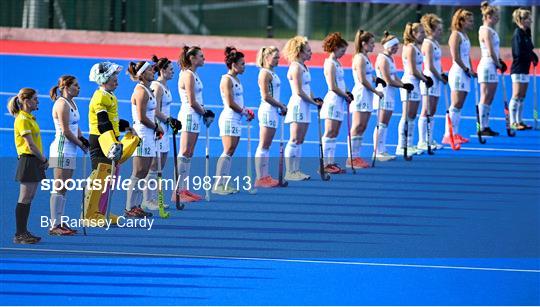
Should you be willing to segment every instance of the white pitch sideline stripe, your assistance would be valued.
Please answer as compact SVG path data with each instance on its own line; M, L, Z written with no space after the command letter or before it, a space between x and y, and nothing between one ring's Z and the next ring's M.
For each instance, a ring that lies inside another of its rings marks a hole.
M461 149L475 151L490 151L513 152L540 153L540 150L528 149L522 149L500 148L476 147L461 147ZM54 134L56 130L47 129L43 129L39 132L47 134ZM320 143L317 141L313 141L307 140L303 143L309 144L313 144L317 145ZM0 131L13 131L13 128L8 128L0 127ZM221 137L212 137L212 136L208 139L215 141L221 141ZM335 144L345 146L348 142L339 141ZM369 146L373 146L373 143L364 142L363 145ZM257 142L260 140L257 138L251 138L251 142ZM396 147L398 144L386 144L386 146L392 147ZM240 141L247 141L247 138L240 138ZM90 132L86 131L81 132L86 135ZM169 138L172 138L172 135L169 135ZM246 128L246 126L242 126L242 128ZM205 137L200 137L203 139ZM276 142L278 140L273 140Z
M235 260L258 261L297 263L319 264L340 265L363 266L401 267L412 268L441 269L468 270L487 271L510 272L533 273L540 273L540 270L530 269L502 268L479 267L461 266L437 265L408 264L392 263L360 262L335 261L291 259L269 258L245 257L209 256L162 253L147 253L125 252L96 251L80 250L41 249L37 248L0 248L1 250L22 251L54 252L59 253L88 254L127 256L144 256L157 257L180 258L214 259L223 260Z
M0 92L0 96L13 96L18 93L12 92ZM466 116L462 115L460 119L472 120L476 120L476 116ZM220 109L222 109L224 105L205 105L205 107ZM505 117L490 117L490 120L497 121L505 121ZM131 101L127 99L118 99L119 103L131 104ZM81 100L90 101L91 97L76 97L75 100ZM38 98L50 99L49 95L42 94L38 94ZM401 117L402 113L393 113L391 117ZM439 118L445 118L445 115L436 115L432 117ZM179 106L182 104L173 102L171 105L175 106ZM258 110L258 106L250 107L249 108L254 110ZM529 118L525 118L524 121L532 121L535 119ZM313 113L317 113L317 110L313 109L309 112ZM377 112L372 112L371 116L375 117ZM5 114L8 115L10 114Z

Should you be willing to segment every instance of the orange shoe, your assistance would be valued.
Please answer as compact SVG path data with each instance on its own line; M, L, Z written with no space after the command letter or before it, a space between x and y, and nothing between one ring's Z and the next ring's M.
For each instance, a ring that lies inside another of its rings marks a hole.
M352 159L352 167L353 165L355 169L358 168L369 168L370 166L367 162L362 159L358 157ZM351 168L351 163L350 159L347 159L346 166L346 167Z
M267 188L276 187L279 183L280 182L274 179L270 176L266 176L256 180L255 185L255 187Z
M203 200L202 199L203 197L195 193L191 192L188 190L184 190L182 193L186 194L185 195L194 199L197 201Z
M454 139L459 143L461 144L470 142L468 138L465 138L459 134L455 134L457 135L454 135Z
M183 190L179 193L180 197L180 202L184 203L191 202L195 202L200 200L200 199L190 196L187 192L187 190ZM177 198L177 193L173 193L171 198L171 202L176 202Z
M345 170L341 168L336 164L329 164L324 167L324 171L327 173L332 174L340 174L345 173Z

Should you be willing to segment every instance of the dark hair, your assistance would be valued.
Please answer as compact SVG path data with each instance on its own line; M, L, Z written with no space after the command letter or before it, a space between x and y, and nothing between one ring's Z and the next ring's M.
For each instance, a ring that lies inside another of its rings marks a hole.
M64 75L59 78L57 85L53 86L50 90L49 94L52 100L55 101L58 97L58 89L62 90L63 88L72 86L76 80L76 77L69 75Z
M178 63L181 68L184 69L191 67L192 65L190 57L195 55L201 51L201 48L197 46L190 47L186 45L184 45L184 46L180 52Z
M137 76L137 71L147 62L145 61L140 61L136 63L134 62L129 62L128 67L128 72L132 80L135 81L141 80L141 76Z
M355 44L355 52L357 53L361 53L362 51L362 44L364 43L368 43L370 39L374 38L374 36L372 33L359 29L356 34L355 37L354 46Z
M336 50L337 48L344 47L348 46L348 45L347 41L342 38L341 33L337 32L336 32L328 34L323 41L323 48L325 52L332 52Z
M157 55L153 55L151 59L155 64L154 63L154 68L155 72L157 72L160 77L161 74L161 70L166 69L171 63L171 61L167 58L158 58Z
M235 47L231 46L227 46L224 53L225 55L225 63L227 67L227 68L231 69L232 68L232 64L239 63L237 62L241 59L245 57L243 53L238 51Z

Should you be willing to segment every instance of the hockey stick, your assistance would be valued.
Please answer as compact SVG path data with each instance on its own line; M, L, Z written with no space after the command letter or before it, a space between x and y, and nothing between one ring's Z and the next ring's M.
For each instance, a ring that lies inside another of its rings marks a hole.
M253 188L254 184L253 183L251 159L251 120L248 120L247 123L247 176L248 176L251 183L248 193L253 195L257 193L257 189Z
M427 149L429 155L433 155L435 153L434 152L431 146L430 138L431 134L430 124L431 118L430 120L431 114L430 105L431 105L430 101L430 97L428 94L426 97L425 95L426 101L426 121L427 127L426 127Z
M279 170L278 174L279 186L282 187L286 187L288 186L288 182L284 179L284 125L285 117L284 119L285 114L282 114L281 123L280 145L279 154L280 154L279 159Z
M380 105L381 105L382 99L380 99L379 102L377 109L377 113L376 119L377 121L375 129L374 144L373 149L372 162L371 167L375 167L377 151L378 151L378 147L379 139L378 141L379 125Z
M446 119L449 133L451 148L455 151L460 150L461 146L461 144L455 142L452 123L449 111L450 107L448 93L446 86L443 89L444 91L446 111Z
M113 158L112 160L111 169L111 175L110 185L107 187L109 188L107 200L106 215L106 220L110 220L110 209L111 205L110 205L112 197L112 192L114 185L114 181L116 170L116 162Z
M158 186L157 184L158 190L158 198L157 200L159 208L159 215L162 219L166 219L169 218L170 214L165 210L164 203L163 198L164 200L163 191L161 185L162 177L161 156L161 152L156 148L159 148L158 143L160 138L155 137L156 149L156 156L157 170Z
M318 109L317 114L318 127L319 145L319 171L322 181L326 181L330 180L330 175L326 173L325 174L324 165L324 156L322 142L322 132L321 123L320 108L321 107L317 106Z
M351 129L351 125L350 120L351 122L350 115L350 104L349 104L347 105L346 106L347 110L347 114L348 138L348 142L349 152L351 171L352 169L353 174L356 174L356 170L354 166L352 152L352 146ZM348 96L350 94L351 102L351 104L354 99L353 95L347 92Z
M86 172L87 166L87 157L85 153L83 151L83 172L82 176L84 179L85 184L82 191L82 204L81 208L83 224L83 232L86 237L87 233L86 228L86 224L85 219L86 221L85 212L85 192L88 184L87 171Z
M538 131L538 104L537 85L537 81L536 66L533 66L533 111L534 125L534 129Z
M175 184L174 188L175 192L174 192L176 197L175 199L176 209L179 210L183 210L185 206L181 202L180 192L178 191L179 185L179 181L178 183L179 178L177 160L177 154L178 156L177 147L176 136L178 132L176 129L173 129L173 140L174 168Z
M475 97L475 104L476 116L477 124L476 122L477 134L478 140L480 144L485 144L487 140L482 137L480 120L479 107L479 89L478 82L474 82L474 78L472 80L474 83ZM478 81L478 80L479 79L475 80Z
M503 95L504 106L505 122L506 129L508 137L514 137L516 134L514 130L512 129L510 124L509 109L507 96L506 85L504 74L501 74L502 91Z
M206 137L205 142L206 140L205 149L205 177L209 177L210 162L209 153L209 129L209 125L204 124L206 125L206 129L205 134L206 132ZM208 203L210 200L210 189L205 189L205 199Z
M404 143L403 154L404 160L408 161L412 161L412 155L408 157L408 151L407 153L408 147L408 107L410 96L410 92L408 89L406 92L406 96L405 107L403 111L405 117L404 134Z

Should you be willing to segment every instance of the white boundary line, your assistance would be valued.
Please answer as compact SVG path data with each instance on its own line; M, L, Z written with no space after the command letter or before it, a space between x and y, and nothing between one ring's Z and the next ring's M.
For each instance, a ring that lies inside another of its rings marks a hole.
M466 270L491 271L506 272L540 273L540 270L528 269L502 268L479 267L459 266L433 265L410 264L388 263L364 262L331 261L317 260L286 259L274 258L240 257L214 256L206 256L162 253L146 253L124 252L93 251L79 250L38 249L36 248L0 248L0 250L23 251L55 252L64 253L80 253L104 255L142 256L158 257L181 258L213 259L222 260L236 260L259 261L295 263L321 264L340 265L365 266L399 267L414 268L443 269Z

